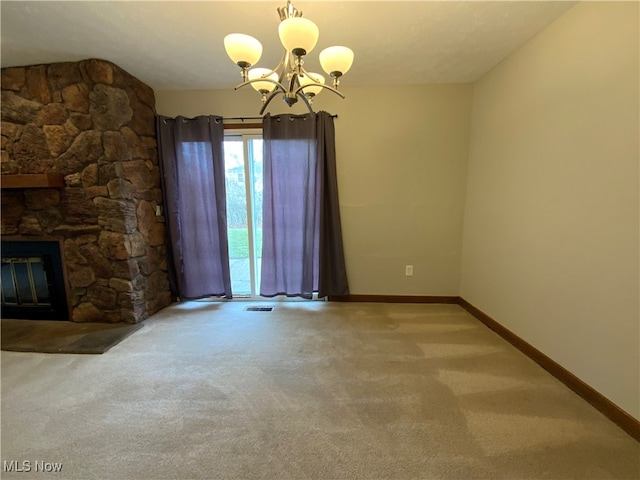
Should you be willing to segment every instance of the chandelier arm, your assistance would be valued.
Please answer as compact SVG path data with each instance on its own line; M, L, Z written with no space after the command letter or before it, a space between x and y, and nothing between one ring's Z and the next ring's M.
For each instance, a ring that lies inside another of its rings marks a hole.
M299 89L296 91L296 95L302 99L311 114L314 114L312 107L307 98L305 95L298 91Z
M310 76L310 78L312 78L309 74L309 72L305 69L303 65L302 64L298 66L302 74L303 73L305 75Z
M264 115L263 114L266 109L268 105L275 96L282 93L282 92L275 90L277 91L272 92L266 100L263 105L259 113L260 115Z
M292 71L291 66L291 60L289 52L285 50L280 62L276 68L276 70L282 68L282 69L279 75L279 82L283 84L288 72Z
M303 86L300 86L297 90L296 88L295 94L297 95L301 94L303 89L309 87L313 86L320 87L327 89L340 96L343 100L346 96L336 89L328 85L319 83L311 83Z
M287 68L283 68L286 62L288 53L286 50L276 67L271 70L267 73L258 78L250 80L246 80L234 87L234 90L236 90L254 82L259 81L267 81L274 84L284 92L286 91L284 87L281 83ZM276 81L266 77L274 73L278 73L278 72L282 67L283 71L279 75L278 81Z
M279 82L282 82L282 78L283 74L286 69L284 67L286 60L288 52L286 51L285 51L278 64L268 73L264 76L268 76L274 73L278 73L278 72L282 67L283 71L279 74Z
M267 82L272 83L283 92L286 92L284 86L277 81L269 78L263 78L259 77L254 79L245 81L235 87L234 86L234 90L237 90L243 87L252 83L259 82ZM275 93L280 93L276 91Z
M295 88L295 83L298 78L298 74L294 71L291 76L289 83L288 92L291 93L297 94L297 90Z
M293 74L298 72L298 68L302 68L302 66L297 64L296 63L296 59L295 55L294 55L289 52L287 52L287 64L283 73L288 73L289 71L292 75Z
M316 82L313 82L299 87L295 92L296 95L298 95L300 91L307 87L314 86L325 88L331 91L339 96L343 99L345 99L345 95L340 92L335 88L325 84ZM301 64L300 68L303 74L307 76L311 79L313 78L305 68Z

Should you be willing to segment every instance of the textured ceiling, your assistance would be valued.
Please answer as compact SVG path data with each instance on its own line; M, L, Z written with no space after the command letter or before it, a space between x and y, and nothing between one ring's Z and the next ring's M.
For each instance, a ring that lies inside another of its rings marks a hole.
M283 52L277 34L278 18L276 8L284 5L286 1L68 1L13 1L1 0L1 67L101 58L113 62L157 90L228 88L240 82L239 70L226 56L223 45L224 35L234 32L246 33L259 38L265 49L258 66L274 67ZM577 3L558 1L476 1L297 1L293 4L320 27L320 38L316 48L305 61L306 70L321 72L317 56L319 50L334 44L350 46L355 52L354 65L342 84L355 86L372 85L439 83L463 83L475 81L509 54Z

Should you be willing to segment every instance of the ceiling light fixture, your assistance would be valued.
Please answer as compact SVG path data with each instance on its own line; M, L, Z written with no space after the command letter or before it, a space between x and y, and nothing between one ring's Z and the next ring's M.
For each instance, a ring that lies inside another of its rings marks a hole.
M235 89L250 85L261 94L263 104L260 114L262 115L271 100L279 94L283 94L283 101L291 107L301 98L312 113L313 98L324 89L330 90L342 98L346 97L337 89L341 78L350 68L353 62L354 54L352 50L343 46L334 46L326 48L320 53L319 58L323 70L333 78L333 86L326 85L324 77L317 73L309 72L303 67L305 55L311 52L316 45L320 31L312 21L302 17L302 12L293 7L291 0L288 0L286 7L277 8L281 20L278 29L280 39L285 51L278 65L272 70L264 68L252 68L260 59L262 52L262 44L256 39L248 35L237 33L228 34L224 39L225 50L233 62L241 68L242 82Z

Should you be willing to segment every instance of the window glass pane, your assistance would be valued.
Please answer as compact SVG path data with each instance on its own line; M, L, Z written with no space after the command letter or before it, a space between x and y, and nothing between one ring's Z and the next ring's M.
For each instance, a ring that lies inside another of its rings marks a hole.
M250 296L259 294L260 262L262 246L262 191L263 187L262 166L263 143L260 134L239 133L225 136L224 144L227 197L227 214L232 290L234 296Z
M263 197L263 142L262 138L253 138L249 140L250 165L252 190L251 195L252 199L253 229L254 239L253 243L254 247L255 277L255 284L259 291L259 285L261 273L262 239L262 221L263 217L262 213Z
M251 288L249 258L249 236L248 231L245 174L244 147L242 137L226 137L224 143L226 192L227 208L227 222L232 289L233 295L251 295Z

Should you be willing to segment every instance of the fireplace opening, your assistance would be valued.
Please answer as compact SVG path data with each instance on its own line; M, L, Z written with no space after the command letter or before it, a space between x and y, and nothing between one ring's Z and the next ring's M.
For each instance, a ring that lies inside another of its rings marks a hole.
M60 246L59 241L15 241L1 240L1 273L0 278L2 318L7 318L41 320L68 320L68 309Z

